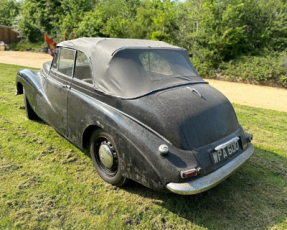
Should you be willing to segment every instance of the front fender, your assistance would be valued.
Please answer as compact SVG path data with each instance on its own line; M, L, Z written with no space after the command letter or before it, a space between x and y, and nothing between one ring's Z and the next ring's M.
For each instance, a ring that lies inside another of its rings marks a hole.
M35 71L27 69L23 69L19 71L18 71L16 76L16 80L17 94L22 94L23 92L23 88L21 92L21 90L22 86L25 90L25 92L29 102L31 106L35 111L37 107L37 96L40 88L42 88L41 76L40 71Z

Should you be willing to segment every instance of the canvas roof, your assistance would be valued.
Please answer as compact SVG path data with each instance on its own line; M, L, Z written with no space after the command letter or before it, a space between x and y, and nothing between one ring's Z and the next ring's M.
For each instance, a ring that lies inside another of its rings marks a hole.
M57 45L59 47L65 47L78 50L84 52L90 59L92 66L95 83L95 88L106 94L126 98L133 98L138 97L156 89L169 86L171 84L178 84L183 81L178 79L174 80L169 79L165 83L161 82L150 82L147 78L141 63L135 53L142 52L138 50L161 50L172 51L180 54L185 60L193 71L193 77L200 81L201 79L190 62L187 51L183 48L171 45L161 41L156 41L136 39L99 38L79 38L77 39L62 42ZM184 79L185 82L190 80L192 79Z
M182 48L175 46L171 45L161 41L157 41L138 39L123 39L115 38L83 37L85 38L80 38L59 43L58 46L62 46L83 51L85 53L90 56L92 54L97 50L95 49L100 49L104 50L107 54L111 56L116 50L127 48L125 49L132 48L168 48L182 49Z

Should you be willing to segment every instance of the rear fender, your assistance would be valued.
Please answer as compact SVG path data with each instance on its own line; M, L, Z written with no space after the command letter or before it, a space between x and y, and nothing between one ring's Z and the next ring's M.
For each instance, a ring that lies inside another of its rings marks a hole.
M169 182L181 182L180 177L179 170L192 165L197 166L197 161L191 152L180 150L174 147L166 140L154 131L134 119L132 119L127 115L111 106L90 97L87 97L76 91L70 91L69 96L69 139L74 143L83 148L89 137L86 132L91 133L90 127L101 128L112 135L119 149L123 167L122 169L123 175L153 189L166 191L165 184ZM162 157L158 152L158 147L162 144L170 145L170 152L167 157ZM85 116L79 117L79 111L85 111ZM75 104L77 108L70 106Z

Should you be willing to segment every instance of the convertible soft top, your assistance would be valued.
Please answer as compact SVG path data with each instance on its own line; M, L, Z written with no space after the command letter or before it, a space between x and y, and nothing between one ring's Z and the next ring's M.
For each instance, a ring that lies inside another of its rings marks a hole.
M182 48L170 45L161 41L157 41L134 39L97 38L96 38L81 38L73 40L60 42L57 47L64 47L82 51L90 58L92 66L95 83L95 88L106 94L124 98L134 98L139 97L151 92L159 89L181 84L186 84L198 81L203 81L190 62L187 51Z

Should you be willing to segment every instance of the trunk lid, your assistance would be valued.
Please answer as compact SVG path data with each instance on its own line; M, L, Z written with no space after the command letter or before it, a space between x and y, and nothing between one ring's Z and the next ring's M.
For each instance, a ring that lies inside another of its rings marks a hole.
M164 106L174 122L178 124L183 133L190 150L198 148L217 141L235 132L239 128L239 124L233 108L231 104L225 96L208 84L199 84L195 85L190 85L182 87L177 87L158 93L157 98Z

